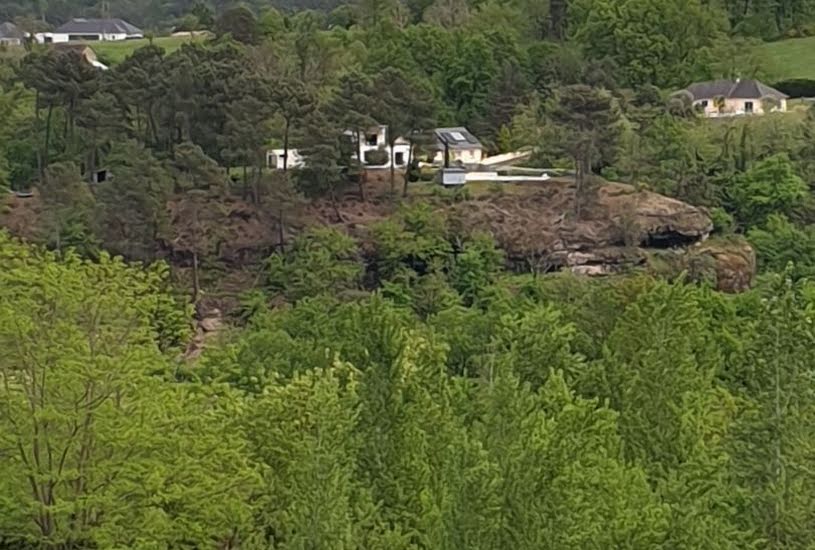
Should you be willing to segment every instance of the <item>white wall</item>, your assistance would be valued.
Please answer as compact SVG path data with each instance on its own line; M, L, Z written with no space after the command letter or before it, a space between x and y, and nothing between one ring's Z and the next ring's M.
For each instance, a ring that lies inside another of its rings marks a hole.
M268 168L283 170L283 149L273 149L266 152L266 164ZM409 157L410 149L410 144L396 144L394 148L395 157L401 154L403 162L402 164L396 163L395 168L406 168ZM306 159L301 155L297 149L289 149L288 168L298 168L305 165ZM388 146L383 149L389 154L387 162L383 165L369 166L365 168L376 169L389 169L391 165L390 158L390 150ZM376 149L374 146L370 149Z
M716 107L714 100L707 100L707 104L702 100L694 102L694 106L700 108L704 105L702 110L704 115L711 118L733 116L749 114L765 114L761 99L728 99L724 101L724 106L721 111ZM773 111L786 112L788 102L784 99L780 101L779 106ZM746 109L748 103L752 103L752 111L748 113Z
M458 163L466 165L472 165L479 164L483 157L483 150L480 148L454 149L452 147L449 151L449 160L451 164ZM434 162L438 164L444 164L444 150L438 151L434 157Z
M284 170L284 149L275 149L267 151L267 167L280 170ZM288 159L287 168L301 168L304 164L304 158L302 157L297 149L288 149Z
M48 32L46 33L39 33L35 34L35 38L38 43L44 43L48 42L53 43L64 43L69 42L69 36L78 36L81 42L81 35L71 35L63 33L56 33ZM126 34L104 34L100 35L85 35L89 37L98 37L97 41L121 41L130 38L141 38L141 35L135 36L130 36ZM46 39L50 37L50 41ZM91 42L95 40L87 40Z
M365 168L375 169L390 168L391 164L391 157L395 162L395 168L405 168L410 158L410 152L411 148L410 144L397 142L393 148L393 158L391 155L391 150L390 146L381 147L388 155L387 161L381 165L371 165L365 164ZM380 149L380 147L368 146L362 146L362 158L364 164L365 153L372 150ZM401 164L398 158L401 154Z

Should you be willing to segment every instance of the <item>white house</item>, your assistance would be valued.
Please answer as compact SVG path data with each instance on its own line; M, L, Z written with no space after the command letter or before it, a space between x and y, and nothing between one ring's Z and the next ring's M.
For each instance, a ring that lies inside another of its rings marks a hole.
M280 170L284 170L284 148L268 150L266 160L267 167ZM288 159L287 168L299 168L305 165L305 160L298 150L289 148L288 153Z
M787 108L787 95L757 80L751 79L738 79L734 80L720 80L696 83L683 90L676 92L676 96L687 96L693 106L700 110L705 117L711 118L746 115L759 115L769 112L785 112Z
M121 19L91 19L77 18L68 22L51 32L38 33L34 36L39 43L60 43L78 41L117 41L144 38L142 30Z
M406 168L410 155L410 142L400 137L396 139L393 149L393 157L391 157L391 148L387 140L387 126L381 125L369 129L360 134L360 143L356 143L357 132L349 130L345 133L359 149L360 158L367 169L389 169L391 165L391 158L393 158L395 168ZM272 149L267 151L266 165L270 168L283 170L283 149ZM301 168L305 163L305 157L296 149L289 149L288 168ZM375 158L377 151L383 160Z
M484 148L477 138L464 127L455 127L451 128L438 128L434 130L437 143L437 151L433 159L433 163L447 166L455 165L467 167L474 167L480 164L484 155Z
M364 165L370 169L381 169L390 168L392 157L396 168L405 167L410 157L410 143L405 139L399 136L395 141L391 157L391 148L388 142L388 126L380 125L368 129L360 134L360 141L357 145L357 132L349 130L345 132L358 147L360 156ZM382 151L380 155L386 159L384 163L376 161L373 154L378 151Z
M27 34L19 29L17 26L9 22L0 24L0 45L20 46L25 39Z

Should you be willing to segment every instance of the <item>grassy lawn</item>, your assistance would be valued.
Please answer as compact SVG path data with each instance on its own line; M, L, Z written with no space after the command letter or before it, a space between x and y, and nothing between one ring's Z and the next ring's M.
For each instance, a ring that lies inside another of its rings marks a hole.
M815 36L803 38L796 38L761 44L757 48L756 53L768 75L769 82L797 78L815 79Z
M90 44L99 58L101 62L112 65L115 65L121 62L126 58L135 50L150 43L150 39L144 39L120 41L98 42L94 42ZM171 53L180 48L182 44L190 42L198 42L206 39L202 37L193 38L187 37L157 37L152 40L154 44L164 49L167 54Z

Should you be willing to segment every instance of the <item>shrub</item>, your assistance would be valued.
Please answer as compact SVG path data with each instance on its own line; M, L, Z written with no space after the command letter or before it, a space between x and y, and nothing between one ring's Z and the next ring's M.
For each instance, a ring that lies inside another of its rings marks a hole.
M268 282L271 289L285 295L287 299L295 301L307 297L330 292L335 294L341 291L359 289L364 269L358 253L356 241L347 235L336 230L328 228L312 228L298 237L287 254L274 254L268 261Z

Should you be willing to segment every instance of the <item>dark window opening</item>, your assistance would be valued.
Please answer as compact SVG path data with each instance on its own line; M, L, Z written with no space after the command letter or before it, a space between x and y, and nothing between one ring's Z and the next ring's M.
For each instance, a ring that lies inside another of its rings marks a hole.
M753 102L749 101L747 102L745 102L745 112L750 113L752 113L754 109L754 107Z
M370 134L366 135L366 144L370 146L376 146L378 143L378 138L377 134Z
M403 152L397 152L395 155L395 161L396 165L400 165L398 166L404 165L405 161Z
M71 41L99 41L101 36L97 35L70 35L69 33L68 40Z
M706 100L702 100L700 104L702 108L707 108L708 106L708 101Z
M107 170L103 169L94 172L91 178L92 182L97 184L102 183L108 180L109 174Z

